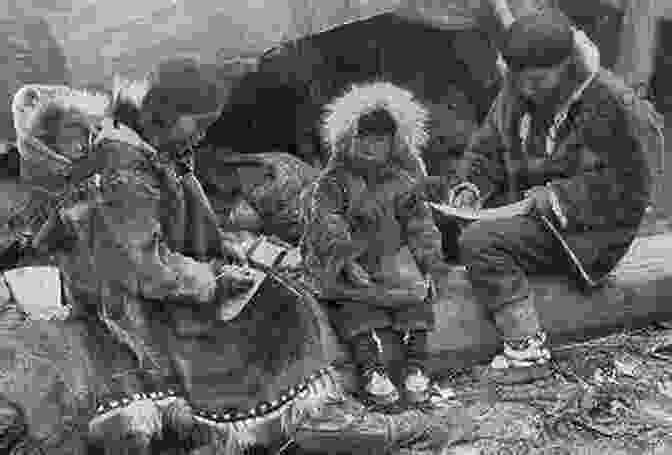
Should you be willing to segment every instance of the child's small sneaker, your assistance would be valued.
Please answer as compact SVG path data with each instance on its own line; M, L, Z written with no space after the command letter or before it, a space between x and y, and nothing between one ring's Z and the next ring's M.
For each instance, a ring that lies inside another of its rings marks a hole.
M410 367L404 378L403 384L405 400L411 404L437 404L441 402L454 399L456 395L453 389L449 387L441 387L432 381L420 367Z
M405 397L408 402L413 403L419 403L427 401L429 398L430 384L430 379L421 369L416 367L417 368L411 368L405 377L403 384Z

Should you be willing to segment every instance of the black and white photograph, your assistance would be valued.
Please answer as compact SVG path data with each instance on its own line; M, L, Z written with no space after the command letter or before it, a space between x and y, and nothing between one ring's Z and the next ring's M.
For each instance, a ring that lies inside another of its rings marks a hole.
M0 0L0 231L0 455L672 455L672 178L667 171L666 117L672 118L672 0Z

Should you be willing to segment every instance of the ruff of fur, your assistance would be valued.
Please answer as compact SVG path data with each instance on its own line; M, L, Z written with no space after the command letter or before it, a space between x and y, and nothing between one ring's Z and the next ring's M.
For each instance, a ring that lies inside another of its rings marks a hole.
M27 157L32 152L36 152L66 164L70 163L55 151L49 149L37 137L49 130L49 121L59 117L71 116L80 120L84 124L91 127L98 126L104 117L113 116L125 106L138 114L144 98L149 90L148 80L138 81L130 81L115 75L113 95L97 92L77 89L63 85L28 84L20 88L13 97L12 104L13 121L18 141L17 145L22 156Z
M12 102L13 121L17 139L17 147L23 161L35 163L45 161L49 162L53 173L58 173L71 164L71 160L60 151L48 147L42 140L45 134L57 134L59 131L51 131L60 124L59 120L69 116L78 121L87 128L92 129L105 115L110 103L109 95L84 90L80 90L61 85L49 85L29 84L20 88L14 96ZM26 178L30 178L31 171L27 170L32 166L43 168L39 165L26 165Z
M63 112L78 114L94 122L98 121L110 114L119 104L125 103L139 110L150 88L150 83L147 79L141 80L130 80L114 75L113 92L112 98L107 94L103 93L77 89L63 85L28 84L20 88L13 97L12 104L12 110L14 126L18 137L24 136L37 126L45 112L59 109Z
M325 113L323 121L323 131L325 139L330 146L334 146L347 136L353 133L359 119L363 116L377 109L385 109L395 121L398 129L398 133L405 144L413 151L417 150L425 145L428 139L427 124L429 116L428 112L420 102L415 99L412 93L389 82L375 82L371 83L351 86L344 95L338 98L325 107Z
M76 89L62 85L49 85L29 84L20 88L14 96L12 102L13 119L17 137L22 137L29 133L30 129L36 126L44 112L58 107L64 112L75 112L94 121L104 117L109 108L111 100L107 94Z
M133 107L139 111L142 107L143 103L151 87L151 81L147 78L140 80L131 80L115 74L113 81L113 86L112 107L126 104Z

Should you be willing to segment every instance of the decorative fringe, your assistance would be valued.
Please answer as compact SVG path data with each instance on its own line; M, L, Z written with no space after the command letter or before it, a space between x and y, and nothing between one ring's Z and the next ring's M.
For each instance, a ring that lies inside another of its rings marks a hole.
M210 444L220 452L229 455L240 455L252 446L272 443L282 437L291 435L303 419L318 412L323 404L330 401L343 399L342 384L336 379L337 373L331 368L325 368L280 396L279 400L271 403L262 403L247 412L231 412L227 414L220 414L193 409L184 398L179 397L173 389L166 392L140 393L131 397L122 396L100 405L89 425L90 434L93 440L104 442L103 437L113 438L128 435L147 437L161 437L164 428L169 428L177 432L183 440L194 431L196 424L201 424L211 432L209 438ZM117 428L110 429L110 419L117 419L118 424ZM155 420L158 414L160 422Z
M106 441L106 437L112 440L122 439L126 436L140 437L143 440L150 440L154 438L161 438L163 434L163 424L161 410L153 400L149 399L145 399L132 402L127 405L94 417L89 423L89 437L95 441Z
M228 455L240 455L252 446L267 443L291 435L295 430L297 425L307 417L318 413L322 405L335 399L340 399L342 395L341 387L334 378L334 372L330 370L310 383L293 399L272 412L255 417L250 417L243 420L225 423L217 422L197 415L196 420L210 428L213 433L212 443L218 452ZM279 424L279 434L276 433Z
M418 149L426 144L429 136L427 131L428 111L414 97L412 93L388 82L375 82L361 85L353 85L347 92L325 108L326 113L323 122L323 128L325 139L333 147L348 135L352 133L358 119L376 109L382 108L386 110L396 122L399 133L405 144L412 149Z

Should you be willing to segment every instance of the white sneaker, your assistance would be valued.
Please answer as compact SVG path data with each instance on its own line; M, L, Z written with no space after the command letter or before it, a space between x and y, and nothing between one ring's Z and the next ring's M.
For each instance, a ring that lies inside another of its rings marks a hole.
M404 383L404 393L407 401L414 404L427 403L436 404L445 401L454 399L456 395L455 391L449 387L439 387L437 383L432 383L431 379L419 368L413 368L405 378Z
M366 398L377 404L391 404L399 400L400 396L397 388L387 374L375 370L371 370L363 375L365 382L363 389L366 394Z
M546 346L546 333L542 333L525 339L515 343L511 342L504 342L504 353L496 356L489 365L494 369L503 369L519 367L530 367L547 363L551 359L550 351Z

